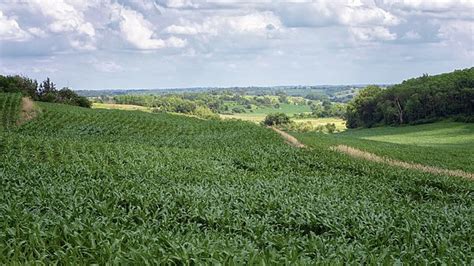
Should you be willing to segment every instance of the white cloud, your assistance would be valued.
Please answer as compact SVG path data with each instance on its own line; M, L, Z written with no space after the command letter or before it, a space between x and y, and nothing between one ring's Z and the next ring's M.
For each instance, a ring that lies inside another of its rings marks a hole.
M389 6L403 9L431 11L439 11L455 9L466 9L473 8L474 4L472 0L381 0L382 3L386 5L391 5Z
M285 23L290 26L303 27L316 27L325 26L333 24L353 26L365 26L369 25L386 26L392 26L400 23L400 19L393 14L379 7L372 1L356 1L352 0L340 1L321 0L323 1L296 3L286 2L278 6L277 10L282 17Z
M425 18L464 19L472 19L474 11L474 1L470 0L399 0L378 0L378 3L382 8L391 10L392 12L400 15L401 16L421 16Z
M45 31L46 30L54 34L67 34L71 47L82 50L95 50L96 32L93 24L85 19L84 11L91 7L91 3L99 3L94 1L60 0L32 0L27 3L34 12L39 12L47 19L45 22L47 26L42 28L34 27L32 29L32 33L36 35Z
M215 16L206 18L202 23L197 23L185 20L181 21L180 25L176 25L174 24L164 29L164 33L191 35L206 34L210 35L231 34L265 34L272 31L281 29L282 25L278 17L277 17L271 12L259 12L240 16Z
M199 7L199 5L190 0L164 0L160 1L158 1L162 4L167 7L172 8L188 8L190 7L195 8Z
M388 29L379 26L377 27L366 28L362 27L352 27L349 29L353 36L359 40L364 41L373 41L377 40L384 41L388 41L396 39L397 35L395 33L391 33Z
M102 72L111 73L123 71L123 67L115 62L113 61L103 61L93 60L92 63L95 69Z
M159 49L167 47L172 47L179 48L185 46L186 42L185 40L175 37L171 37L165 40L160 38L155 38L154 35L153 26L148 20L144 18L142 14L134 10L129 9L117 4L115 7L118 11L119 15L120 31L124 39L139 49Z
M78 69L94 72L111 72L122 71L123 75L107 82L112 85L120 79L125 84L132 84L143 79L125 76L132 69L146 65L154 71L152 75L159 73L173 81L186 77L180 84L188 84L190 76L194 78L197 86L208 79L211 84L217 80L243 82L240 74L247 76L245 82L252 83L251 79L267 84L279 80L283 82L297 82L314 77L315 69L319 68L322 80L312 80L319 82L333 77L335 83L343 77L339 74L341 69L348 73L355 69L361 69L361 73L370 73L365 69L373 66L390 65L403 59L410 60L412 69L430 68L440 70L442 65L448 70L457 63L457 68L472 65L474 58L473 26L474 0L309 0L293 1L245 0L11 0L0 1L0 64L4 67L31 73L47 73L46 69L39 68L34 70L28 65L32 58L57 55L50 66L60 70L57 75ZM84 55L96 58L109 58L102 62L77 64ZM285 72L292 62L299 63L299 71ZM247 72L245 65L253 64L257 70ZM234 67L233 75L226 76L225 70ZM408 73L410 67L404 62L403 69ZM146 79L145 69L141 78ZM154 86L155 78L149 82ZM128 62L121 65L115 62ZM372 73L379 71L372 68Z
M40 37L44 37L48 34L42 29L37 27L30 27L32 28L28 28L28 32L35 36L35 37L42 38Z
M337 1L322 0L317 2L307 3L309 2L299 3L285 3L279 6L278 13L282 16L284 24L290 27L322 27L331 26L348 27L349 31L356 40L367 41L381 41L394 40L398 34L391 33L388 27L399 25L403 20L390 12L381 8L373 1L359 1L355 0Z
M80 34L84 34L90 37L95 37L95 30L93 26L90 22L85 21L83 11L77 9L77 4L81 1L71 1L76 3L76 7L72 4L70 4L64 0L31 0L29 3L37 10L39 10L42 14L51 19L48 29L55 33L72 32L76 32ZM83 9L88 7L85 5L78 5ZM87 3L87 0L82 3Z
M21 28L17 22L17 21L12 18L9 18L3 14L3 13L0 9L0 40L7 41L25 41L30 39L30 34Z
M468 55L474 56L474 21L453 20L455 21L444 21L440 26L438 33L438 37L442 39L442 44L451 47L455 47L459 51Z
M410 30L408 31L404 34L403 39L410 40L419 40L421 37L419 33L413 30Z
M347 6L343 6L338 8L337 15L339 22L344 25L356 26L357 25L380 25L391 26L396 25L400 23L400 19L388 12L382 9L375 6L359 6L355 7Z

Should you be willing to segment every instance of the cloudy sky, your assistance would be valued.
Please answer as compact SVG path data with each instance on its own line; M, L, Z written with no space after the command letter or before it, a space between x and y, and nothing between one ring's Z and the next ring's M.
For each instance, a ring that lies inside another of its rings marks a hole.
M333 0L309 1L167 0L0 0L0 74L22 74L39 79L49 76L60 86L68 86L78 89L187 87L203 86L294 85L392 83L425 73L434 74L474 66L474 0Z

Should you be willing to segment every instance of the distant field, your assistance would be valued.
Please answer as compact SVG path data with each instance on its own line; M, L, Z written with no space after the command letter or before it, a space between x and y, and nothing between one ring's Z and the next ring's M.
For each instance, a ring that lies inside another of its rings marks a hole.
M292 118L292 122L293 121L297 123L305 123L310 122L313 126L324 125L328 124L329 123L333 123L335 124L338 131L342 131L346 130L346 127L344 119L329 117L331 118ZM226 115L220 114L220 117L224 119L236 119L258 123L264 120L266 114L250 115L252 114L242 114Z
M326 135L315 133L291 133L306 144L316 147L327 147L340 144L348 145L374 153L378 155L390 157L395 159L451 169L460 169L474 173L474 124L459 123L453 122L439 122L436 123L412 126L396 127L383 127L377 128L348 130L342 133Z
M248 121L257 122L257 123L263 121L266 116L271 113L284 113L289 116L293 116L294 114L301 113L306 113L311 112L310 106L304 105L284 104L280 104L280 108L277 109L272 107L259 107L251 110L254 112L247 111L246 113L237 113L230 115L224 114L220 114L221 118L228 119L233 118Z
M331 123L335 124L337 130L342 131L346 130L347 128L344 120L340 118L333 117L330 117L326 118L310 118L296 119L292 120L298 123L300 123L310 122L310 123L315 126L324 125Z
M258 107L251 110L246 109L246 113L236 113L232 115L220 115L224 118L237 118L243 120L251 121L255 122L259 122L263 120L267 114L274 113L284 113L290 116L299 113L307 113L312 111L308 105L281 104L280 103L280 108L268 107ZM238 105L242 108L243 106Z
M140 111L151 112L151 109L147 107L135 105L121 104L117 104L99 103L93 103L93 104L92 108L99 109L108 109L127 110L138 110Z
M257 115L255 114L265 115L271 113L275 113L280 112L285 113L290 116L299 113L304 113L311 112L311 108L307 105L282 104L279 105L281 106L277 109L278 108L268 107L260 107L252 110L254 111L250 113L245 113L241 115L247 115L245 114L252 115Z

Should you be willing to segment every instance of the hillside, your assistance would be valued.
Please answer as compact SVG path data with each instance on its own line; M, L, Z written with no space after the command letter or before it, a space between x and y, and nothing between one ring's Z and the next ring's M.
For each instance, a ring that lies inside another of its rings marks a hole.
M291 133L306 144L316 148L323 149L342 144L347 145L383 156L404 161L417 163L454 170L458 169L474 173L474 134L474 124L470 123L464 123L445 121L440 122L420 125L399 127L380 127L368 129L357 129L335 134L307 133Z
M377 86L370 86L360 91L352 101L348 104L346 113L347 121L348 128L367 127L371 127L377 125L394 125L413 124L431 122L448 117L457 117L458 121L468 122L472 122L474 118L474 67L432 76L426 75L404 81L387 89L382 89Z
M248 122L206 120L168 114L133 111L90 109L51 103L35 103L43 110L37 117L19 126L11 126L19 106L0 103L1 113L4 117L0 133L0 263L32 263L39 260L44 263L83 264L113 262L127 264L160 263L287 264L334 263L350 262L391 264L395 262L422 263L441 261L454 264L468 263L474 259L471 250L473 232L472 217L474 182L466 179L422 173L349 158L324 148L300 149L289 146L273 131ZM0 93L0 100L11 96Z

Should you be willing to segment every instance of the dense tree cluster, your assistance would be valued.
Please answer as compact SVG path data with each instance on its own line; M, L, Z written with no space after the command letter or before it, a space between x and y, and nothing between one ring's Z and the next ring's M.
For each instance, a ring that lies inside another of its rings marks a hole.
M40 84L35 80L22 76L17 75L11 76L6 76L0 75L0 92L19 92L26 96L30 96L33 100L66 104L90 108L91 104L87 98L80 96L75 92L69 88L65 87L60 90L56 89L56 85L48 78Z
M284 113L271 113L273 114L268 114L265 118L263 122L263 124L269 126L280 125L289 124L291 121L289 117Z
M312 117L320 118L329 117L338 117L343 118L345 114L345 105L341 103L333 103L328 100L323 100L325 101L313 103L315 102L311 102L310 106L312 111L311 116L312 114Z
M422 77L410 79L402 82L387 89L383 89L377 86L369 86L359 92L359 93L347 106L346 115L348 128L365 127L371 127L377 125L394 125L419 123L433 121L442 118L455 116L461 117L466 121L471 121L474 114L474 68L471 68L433 76L423 75Z

